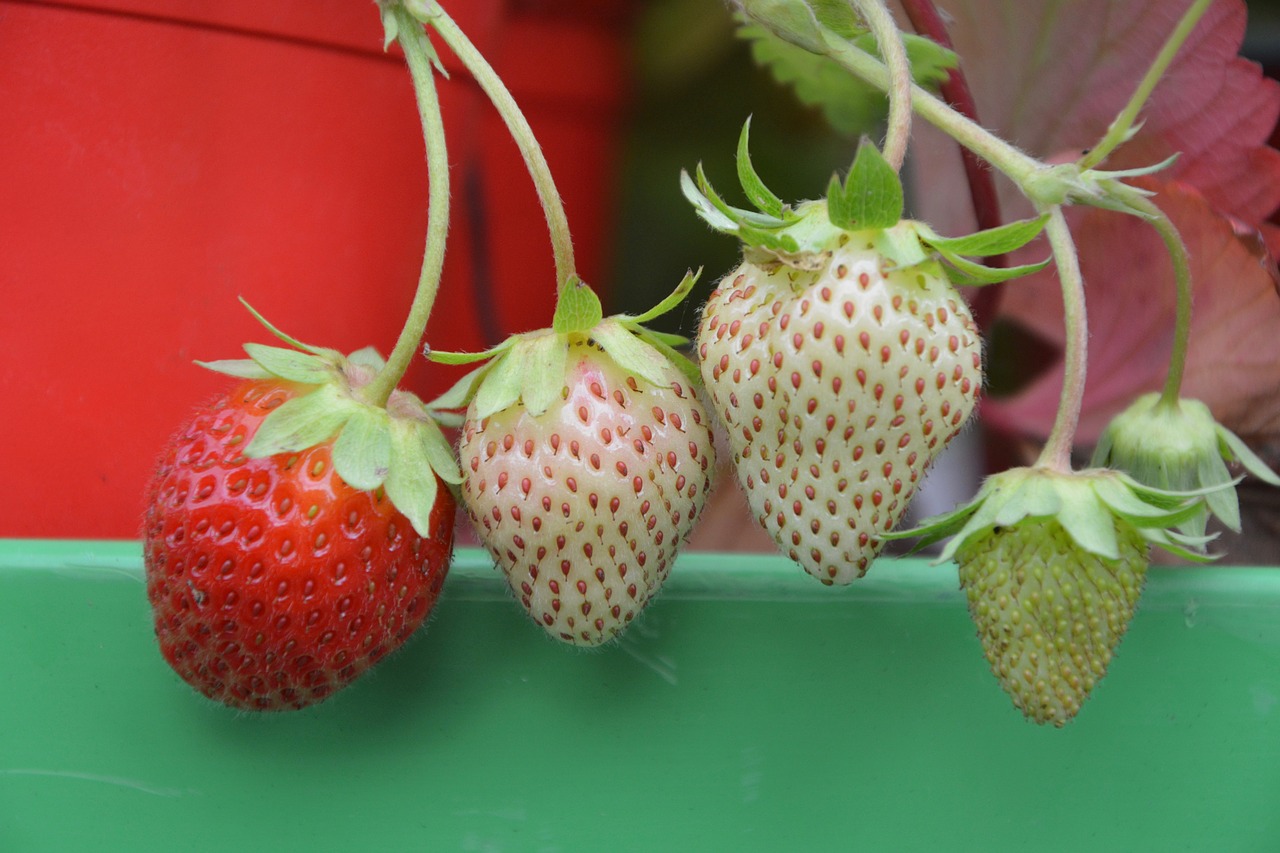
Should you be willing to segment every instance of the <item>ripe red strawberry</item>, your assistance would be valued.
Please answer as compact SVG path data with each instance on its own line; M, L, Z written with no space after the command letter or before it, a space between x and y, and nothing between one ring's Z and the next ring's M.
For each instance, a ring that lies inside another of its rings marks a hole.
M982 382L980 339L967 308L935 263L899 271L870 245L872 234L850 234L807 269L747 261L723 279L706 304L697 342L704 382L728 431L738 475L753 512L786 553L824 583L846 583L864 574L881 546L880 536L899 521L929 463L959 431L975 405Z
M196 413L166 447L148 492L144 542L148 597L153 607L155 630L163 656L185 681L207 696L234 707L258 710L300 708L327 698L405 642L428 616L444 582L452 549L454 497L439 479L430 511L430 536L422 536L380 488L369 492L353 488L334 472L332 438L303 450L250 459L244 452L267 415L310 389L287 381L252 379Z
M523 400L481 417L473 400L463 427L459 453L463 469L462 499L472 520L519 602L549 634L570 644L593 646L608 641L625 628L655 594L669 573L676 551L693 526L707 498L715 453L709 419L689 381L670 363L659 358L659 385L623 367L598 345L581 339L570 344L550 403L540 412Z

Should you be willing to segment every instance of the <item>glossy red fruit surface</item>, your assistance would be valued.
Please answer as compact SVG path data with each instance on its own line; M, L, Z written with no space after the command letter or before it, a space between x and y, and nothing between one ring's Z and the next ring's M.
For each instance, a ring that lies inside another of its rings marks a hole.
M423 624L440 593L451 557L455 500L442 481L431 514L431 537L421 537L381 491L367 492L351 488L332 470L329 443L298 453L251 460L243 452L264 417L302 388L286 382L250 380L197 412L164 449L149 489L143 537L147 587L161 653L179 675L204 695L233 707L258 710L300 708L327 698L402 644Z

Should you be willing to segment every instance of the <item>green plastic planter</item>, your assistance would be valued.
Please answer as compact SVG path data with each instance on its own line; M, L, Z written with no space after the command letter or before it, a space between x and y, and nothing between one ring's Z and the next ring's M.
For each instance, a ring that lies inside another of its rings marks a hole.
M1271 851L1280 842L1280 569L1154 569L1135 621L1107 677L1076 721L1061 731L1025 723L1000 691L981 656L951 566L884 560L866 580L842 590L822 588L781 558L690 553L681 558L664 593L620 642L591 654L558 646L522 616L481 551L460 550L433 620L405 649L331 701L301 712L264 718L235 713L197 697L165 666L154 646L136 542L0 542L0 850L14 851L733 850Z

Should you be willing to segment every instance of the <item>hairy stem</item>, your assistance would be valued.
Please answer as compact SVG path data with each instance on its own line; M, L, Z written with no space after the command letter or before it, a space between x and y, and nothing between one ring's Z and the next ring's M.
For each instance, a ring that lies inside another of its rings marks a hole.
M887 93L889 108L886 135L884 145L884 156L895 171L900 171L906 156L912 119L912 105L911 100L912 74L901 33L882 0L851 0L866 21L887 67L889 82Z
M1047 166L966 117L920 86L911 85L911 102L916 113L1005 174L1026 191L1031 178L1048 170ZM828 55L851 73L880 90L887 91L892 84L890 73L884 64L872 56L841 39L829 39L827 45Z
M453 52L463 63L498 111L520 151L534 184L546 218L553 250L558 291L562 290L577 278L571 235L562 202L541 147L521 110L499 76L456 24L438 4L430 4L430 10L420 13L422 20L437 31Z
M1049 215L1046 231L1054 257L1061 286L1064 308L1065 344L1064 353L1064 377L1059 406L1050 434L1036 464L1063 473L1071 473L1071 454L1082 405L1086 378L1088 329L1084 285L1076 249L1061 205L1053 205L1046 211Z
M1139 193L1130 190L1123 195L1127 203L1155 228L1169 253L1173 269L1176 292L1176 305L1174 338L1169 367L1161 397L1161 404L1173 406L1178 403L1188 353L1192 314L1192 280L1188 250L1176 227L1167 215L1157 206Z
M1195 0L1185 13L1163 46L1127 104L1112 122L1104 138L1080 160L1080 167L1084 169L1093 168L1099 164L1127 139L1140 111L1192 31L1213 0Z
M976 223L979 230L991 229L1003 224L1000 201L992 171L968 148L959 146ZM951 51L955 48L947 27L933 0L902 0L902 6L916 32L927 37ZM958 66L949 70L947 79L939 86L942 97L951 107L975 124L981 124L975 99L962 69ZM1000 298L1005 289L1003 285L993 285L979 290L971 301L971 309L979 328L986 329L998 311ZM988 257L985 262L989 267L1004 267L1007 259L1005 255Z
M438 291L443 267L449 221L449 177L445 134L431 60L431 52L422 26L398 4L393 11L398 27L397 38L403 49L412 79L425 141L429 180L428 223L425 251L417 288L407 319L385 366L372 381L362 389L362 395L369 403L384 406L406 371L417 351Z

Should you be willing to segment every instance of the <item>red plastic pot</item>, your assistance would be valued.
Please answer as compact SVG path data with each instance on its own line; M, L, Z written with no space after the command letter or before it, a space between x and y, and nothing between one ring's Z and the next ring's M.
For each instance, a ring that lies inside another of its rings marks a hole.
M303 340L347 350L373 344L385 353L393 344L416 285L426 227L427 174L410 83L400 58L381 53L381 26L373 3L339 0L98 1L71 4L0 2L0 286L5 308L0 314L0 537L131 538L137 534L142 490L160 446L195 405L225 382L191 361L239 356L241 342L268 338L236 301L241 295L282 328ZM607 261L618 130L625 89L623 4L591 4L587 15L566 15L558 4L468 0L448 5L457 20L503 75L543 143L574 226L580 273L599 286ZM442 293L426 337L436 349L480 349L500 335L549 324L554 290L551 251L536 196L502 124L471 79L446 55L453 76L440 84L453 168L454 216ZM421 394L432 395L457 378L456 370L418 363L406 381Z

